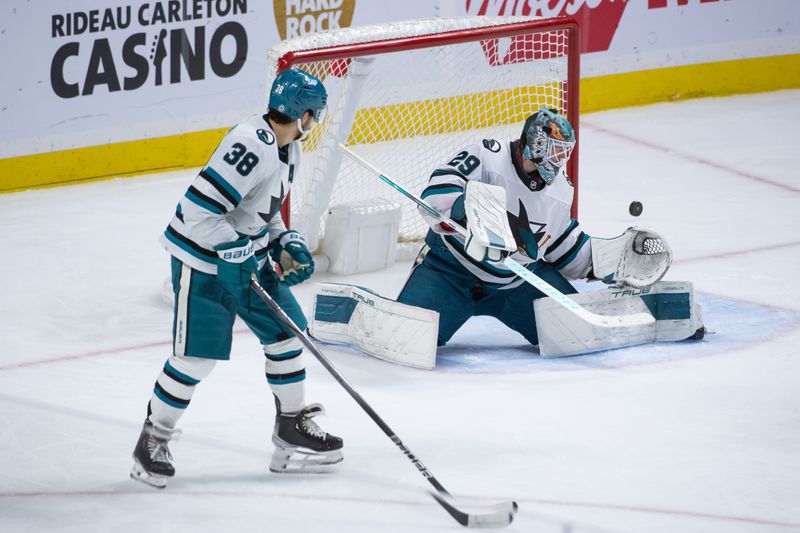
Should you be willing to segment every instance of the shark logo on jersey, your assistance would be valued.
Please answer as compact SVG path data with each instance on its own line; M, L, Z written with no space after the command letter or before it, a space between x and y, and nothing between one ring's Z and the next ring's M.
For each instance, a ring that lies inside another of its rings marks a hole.
M497 140L493 139L484 139L483 144L485 148L494 153L498 153L501 148L501 144Z
M273 133L262 129L258 129L256 133L259 139L263 142L268 145L272 145L275 141L275 137Z
M280 208L283 199L285 195L283 185L282 183L279 197L271 196L270 203L269 212L267 213L258 212L258 214L265 222L269 223L276 214Z
M544 230L546 224L529 220L528 214L522 201L519 200L518 216L509 212L508 215L510 225L515 241L520 249L532 259L536 259L538 254L539 243L546 233ZM535 232L530 227L535 226Z

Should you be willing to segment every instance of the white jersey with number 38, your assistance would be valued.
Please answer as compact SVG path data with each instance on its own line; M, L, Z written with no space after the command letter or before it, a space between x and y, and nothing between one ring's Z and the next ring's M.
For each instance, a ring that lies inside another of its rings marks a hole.
M264 115L255 115L238 124L227 133L179 202L175 214L161 238L162 245L174 256L195 269L212 274L216 273L216 253L213 247L249 236L253 242L256 256L261 267L266 260L268 243L286 229L279 211L281 203L288 193L300 159L301 150L295 141L282 149L278 148L275 134Z

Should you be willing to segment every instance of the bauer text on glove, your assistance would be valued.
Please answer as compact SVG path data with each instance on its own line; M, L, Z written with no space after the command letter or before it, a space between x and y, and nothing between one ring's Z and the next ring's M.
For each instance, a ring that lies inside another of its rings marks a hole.
M245 302L248 294L251 274L258 271L258 264L254 254L253 241L246 237L239 240L219 245L214 248L218 255L217 264L217 279L240 303Z

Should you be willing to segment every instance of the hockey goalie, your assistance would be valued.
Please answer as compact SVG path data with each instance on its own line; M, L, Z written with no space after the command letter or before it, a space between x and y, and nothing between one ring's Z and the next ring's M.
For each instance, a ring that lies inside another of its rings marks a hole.
M351 343L374 356L399 363L422 368L434 368L436 348L444 345L471 316L490 315L524 336L545 357L576 355L607 349L654 342L701 338L705 332L690 282L661 282L672 261L672 251L663 236L648 228L632 227L613 239L588 236L570 214L574 189L564 169L576 142L573 129L567 119L555 110L543 108L526 119L520 137L506 142L487 138L463 149L434 171L420 197L428 208L419 211L430 227L424 245L396 302L357 286L318 284L310 332L320 339ZM648 321L614 327L592 323L545 294L506 267L508 257L595 315L647 314ZM600 280L610 287L578 294L569 280Z

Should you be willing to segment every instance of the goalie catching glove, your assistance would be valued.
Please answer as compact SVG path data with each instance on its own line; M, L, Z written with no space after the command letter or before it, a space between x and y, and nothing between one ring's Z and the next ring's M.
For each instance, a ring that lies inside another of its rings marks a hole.
M271 258L281 267L280 279L285 283L290 286L300 283L310 278L314 271L314 262L311 254L302 235L292 229L282 233L269 245Z
M476 181L468 181L465 194L458 198L451 209L451 216L455 222L459 222L466 226L467 232L465 239L465 251L472 258L479 262L500 262L512 252L516 251L517 247L509 223L506 210L506 192L504 188Z
M640 227L631 227L618 237L609 239L591 238L592 254L592 272L589 279L599 279L607 283L621 286L625 285L636 288L648 287L661 279L670 267L672 260L672 251L663 237L651 229Z

